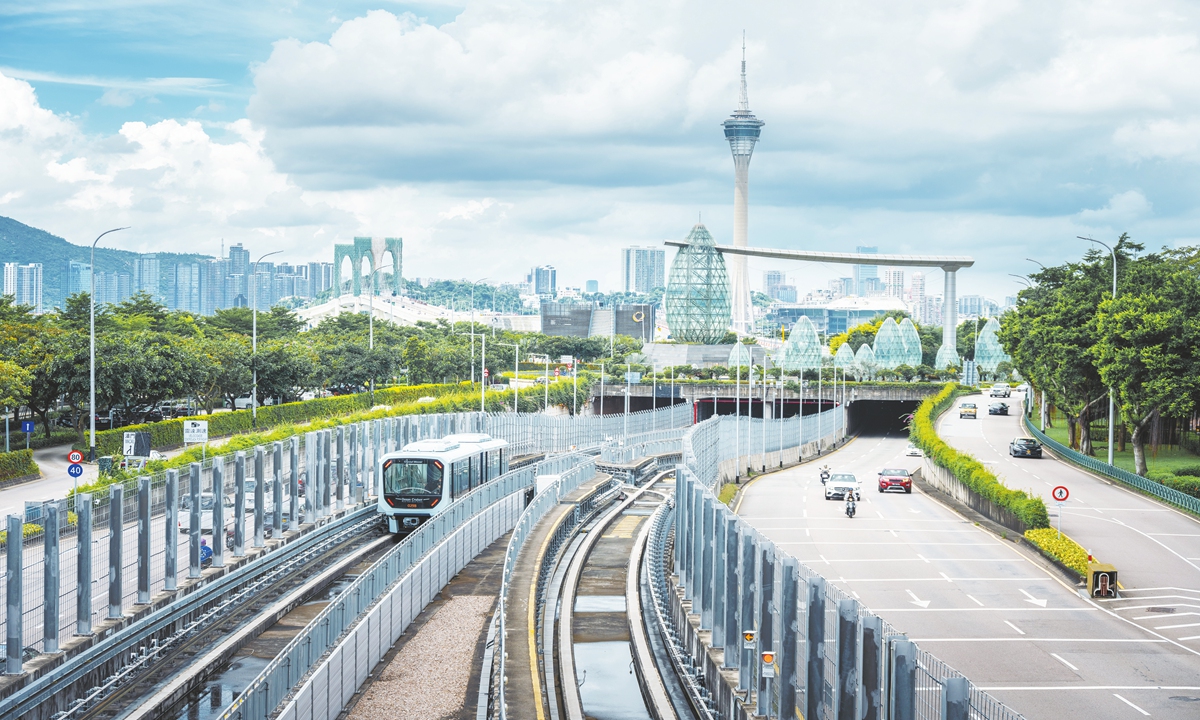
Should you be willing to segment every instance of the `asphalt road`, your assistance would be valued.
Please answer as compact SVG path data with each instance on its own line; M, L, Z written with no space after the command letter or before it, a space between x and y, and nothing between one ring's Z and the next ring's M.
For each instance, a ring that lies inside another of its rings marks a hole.
M834 472L853 472L866 486L856 519L845 518L842 502L825 502L815 463L760 477L745 490L738 512L782 549L814 569L954 668L1028 718L1200 718L1200 646L1175 640L1106 606L1083 598L1054 572L1010 542L994 536L915 488L912 494L878 494L873 483L880 468L899 465L914 470L922 461L904 456L906 437L861 437L827 458Z
M938 431L948 443L979 458L1009 486L1027 489L1044 498L1053 526L1057 527L1061 516L1061 530L1091 552L1099 561L1116 565L1124 598L1104 602L1122 616L1200 651L1200 519L1148 498L1116 482L1089 473L1046 453L1042 459L1010 457L1007 444L1015 437L1025 435L1019 415L1021 396L1016 394L1009 402L1015 416L980 415L978 420L960 419L955 411L944 414ZM1061 508L1050 495L1052 487L1065 485L1071 494ZM995 399L974 397L982 411Z

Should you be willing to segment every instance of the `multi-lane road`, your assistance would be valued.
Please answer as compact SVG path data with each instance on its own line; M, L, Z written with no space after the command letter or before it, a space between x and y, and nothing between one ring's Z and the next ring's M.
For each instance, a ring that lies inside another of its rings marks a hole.
M906 437L860 437L826 459L836 472L852 472L863 481L865 492L856 518L845 518L842 502L825 502L815 463L757 478L743 493L738 512L778 546L830 580L938 657L1029 718L1195 718L1200 716L1200 642L1181 641L1167 629L1157 630L1134 615L1085 598L1055 571L1011 541L997 537L916 488L912 494L877 494L874 483L880 468L900 466L916 470L921 460L905 456Z

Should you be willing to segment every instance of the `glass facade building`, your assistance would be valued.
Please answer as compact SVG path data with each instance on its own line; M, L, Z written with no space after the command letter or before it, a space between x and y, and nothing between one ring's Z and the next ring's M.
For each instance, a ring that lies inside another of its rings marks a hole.
M859 374L859 379L869 379L873 377L877 367L875 356L872 346L868 343L863 343L855 354L855 365Z
M875 361L879 368L891 370L896 368L905 363L907 357L904 339L900 329L893 318L887 317L876 334L874 345L874 353Z
M906 317L899 323L899 329L905 350L905 359L902 364L915 368L922 364L923 356L921 341L917 328L911 319Z
M1001 327L997 319L990 318L980 332L975 357L976 362L980 371L993 374L1000 363L1005 362L1011 362L1011 357L1004 352L997 335Z
M708 344L715 344L723 338L731 323L731 306L729 284L724 258L715 248L715 242L703 224L697 224L686 238L690 245L681 249L673 260L664 300L667 324L675 341Z
M807 316L801 316L794 325L792 331L779 354L777 362L786 372L798 372L819 367L821 363L821 344L814 326Z

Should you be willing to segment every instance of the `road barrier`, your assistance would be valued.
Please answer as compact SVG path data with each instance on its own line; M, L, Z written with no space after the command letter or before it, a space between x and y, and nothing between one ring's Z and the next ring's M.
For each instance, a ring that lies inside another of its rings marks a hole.
M693 701L705 713L732 719L744 705L754 703L756 714L780 719L901 718L916 720L1014 720L1022 716L971 684L965 677L903 637L901 633L817 573L783 551L721 503L713 493L722 463L732 458L733 446L728 440L729 424L710 420L693 427L683 438L683 463L676 474L675 512L655 514L650 547L651 576L658 579L656 599L666 598L671 606L658 612L671 617L662 634L686 672L692 672L695 683L705 685ZM711 631L711 647L724 649L724 668L738 670L737 690L747 692L744 700L721 678L713 659L698 640L699 631ZM665 561L667 529L674 524L672 556L676 584L689 608L683 606L664 569L655 571L652 563ZM764 667L763 654L770 653L771 663ZM698 626L687 615L698 616Z
M1028 415L1023 413L1023 419L1026 429L1040 442L1062 458L1088 470L1131 486L1155 496L1194 514L1200 515L1200 500L1163 484L1148 479L1074 450L1053 439L1035 427Z

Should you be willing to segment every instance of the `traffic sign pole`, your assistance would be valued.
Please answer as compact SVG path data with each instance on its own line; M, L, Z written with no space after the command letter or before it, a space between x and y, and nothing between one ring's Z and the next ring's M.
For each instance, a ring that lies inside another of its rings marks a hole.
M1052 488L1052 497L1057 501L1056 504L1058 508L1058 520L1057 529L1059 538L1061 538L1061 524L1063 509L1065 502L1069 496L1069 488L1060 485Z

